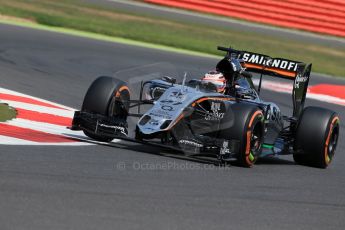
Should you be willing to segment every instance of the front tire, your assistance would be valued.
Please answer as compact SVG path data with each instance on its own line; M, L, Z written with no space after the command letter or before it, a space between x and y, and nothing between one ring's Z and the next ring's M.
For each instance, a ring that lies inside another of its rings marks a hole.
M318 107L307 107L303 112L300 118L296 131L293 157L296 163L320 168L326 168L331 162L334 156L339 136L339 118L337 114L330 110Z
M105 76L101 76L96 79L90 86L84 98L84 99L81 111L98 114L109 117L115 117L121 119L126 120L129 108L130 93L126 82L115 78ZM99 135L99 134L84 130L85 135L89 137L98 141L109 142L114 139L106 136Z

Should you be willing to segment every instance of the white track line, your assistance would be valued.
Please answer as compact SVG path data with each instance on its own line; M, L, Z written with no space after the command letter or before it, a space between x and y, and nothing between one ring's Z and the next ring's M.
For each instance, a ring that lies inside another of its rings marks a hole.
M26 146L30 145L39 146L85 146L94 145L94 144L86 142L77 142L59 143L54 143L56 142L51 143L47 142L43 143L30 141L25 140L12 137L11 137L0 135L0 141L1 145L17 145L15 146L21 145Z
M3 123L17 127L30 129L42 132L49 134L53 134L67 137L75 139L75 142L39 142L26 140L8 136L0 135L0 144L7 145L34 145L41 146L39 145L52 146L79 146L99 144L100 142L92 140L84 135L83 131L72 131L68 129L65 126L50 124L51 123L32 121L28 119L16 118ZM61 108L62 109L44 106L11 100L4 100L0 99L1 103L6 103L15 108L19 109L23 109L35 112L49 114L63 117L68 118L72 118L74 114L75 109L59 104L46 100L45 100L14 91L6 89L0 87L0 93L4 93L10 95L23 97L36 100L42 102ZM112 141L114 143L119 142L122 140L116 139Z
M86 137L82 131L73 131L64 126L57 125L40 122L34 121L19 118L17 119L11 120L6 122L5 124L12 125L18 127L32 129L37 131L46 132L44 133L59 135L67 137L75 138L76 142L80 140L84 141L82 140L92 141L92 143L102 143L97 141L91 140L87 137ZM86 144L90 145L91 143L82 142L78 142L82 145ZM120 142L120 140L116 139L115 139L111 142Z
M73 108L69 107L56 103L50 101L35 97L21 93L11 90L3 88L0 87L0 93L10 94L11 95L24 97L32 99L49 104L53 105L54 106L60 107L67 110L76 110ZM1 98L0 100L2 101Z
M33 121L25 119L18 118L5 122L5 124L12 125L18 127L31 129L51 134L64 135L68 134L75 135L80 135L84 136L82 132L80 131L73 131L66 128L68 127L57 125L41 122Z
M324 102L340 105L345 106L345 99L340 98L327 95L311 93L308 93L307 96L307 98L313 99Z
M262 82L262 88L266 90L272 91L280 93L286 93L291 94L293 89L293 83L289 84L290 83L283 83L274 81L264 80ZM329 103L345 106L345 99L340 98L323 94L319 94L313 93L308 90L307 97L307 98L316 100ZM259 81L260 80L256 79L253 81L255 85L259 85Z
M31 145L36 143L36 142L20 139L12 137L4 136L5 135L0 135L0 142L1 144L12 145Z
M28 110L36 112L49 114L59 116L70 118L72 118L74 114L74 110L69 110L54 108L43 106L37 105L21 102L14 101L10 100L0 100L2 103L6 103L15 108Z

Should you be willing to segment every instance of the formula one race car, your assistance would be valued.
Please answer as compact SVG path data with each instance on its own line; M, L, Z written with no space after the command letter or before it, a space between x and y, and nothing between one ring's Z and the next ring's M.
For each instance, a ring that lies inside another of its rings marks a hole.
M217 85L206 81L195 79L187 81L185 77L181 83L177 83L175 78L168 77L142 82L140 89L140 96L137 100L130 99L131 93L127 83L119 79L103 76L96 79L89 88L85 96L81 110L76 112L73 119L72 130L83 130L87 136L97 141L110 142L115 138L149 144L153 144L183 152L189 156L214 156L222 164L236 159L242 166L251 167L259 157L270 155L293 154L294 161L300 164L323 168L327 167L333 158L337 144L339 133L339 117L335 112L319 107L304 107L310 74L312 65L280 58L272 58L266 55L236 50L230 48L218 47L218 49L227 52L224 58L217 64L216 71L226 78L225 88L221 92L217 90ZM283 116L275 103L262 101L259 96L263 76L269 76L284 78L293 81L292 97L293 101L293 116ZM128 116L140 118L135 126L135 134L131 138L128 134ZM134 107L139 107L143 105L152 105L145 113L131 113ZM254 73L260 75L258 88L253 85L252 77Z

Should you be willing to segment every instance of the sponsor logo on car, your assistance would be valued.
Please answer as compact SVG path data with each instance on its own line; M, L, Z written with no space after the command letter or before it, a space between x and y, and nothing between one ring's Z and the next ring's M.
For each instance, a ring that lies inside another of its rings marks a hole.
M166 111L159 109L153 109L149 114L150 116L166 119L172 119L172 115L167 111Z
M220 112L221 110L221 103L219 102L211 102L211 111L208 111L205 117L205 120L212 121L217 121L223 118L225 113L224 112Z
M186 145L194 147L202 148L203 146L203 145L197 142L191 140L187 140L183 139L178 141L179 144Z
M299 89L300 87L300 83L304 83L308 80L308 76L302 76L302 75L300 72L296 77L294 84L294 88Z
M230 153L229 145L229 141L228 140L224 140L223 144L220 150L220 155L225 155Z
M277 58L275 59L268 59L267 56L258 54L250 53L247 52L243 54L241 58L246 62L254 64L262 65L289 71L293 71L296 72L298 67L298 62L296 62L284 59Z
M116 131L114 132L119 132L124 135L127 136L128 134L126 128L121 126L116 126L108 125L100 123L98 123L98 126L106 128L114 129Z
M152 118L149 122L149 124L155 126L159 125L159 120L153 119Z
M161 109L167 111L172 111L175 109L171 106L167 105L163 105L162 107L161 105Z

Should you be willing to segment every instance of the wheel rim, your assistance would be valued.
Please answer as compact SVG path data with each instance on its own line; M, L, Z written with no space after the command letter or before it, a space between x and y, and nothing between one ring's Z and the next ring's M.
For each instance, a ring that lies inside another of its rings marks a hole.
M332 132L331 134L330 141L328 147L328 155L331 159L333 157L337 144L339 133L338 126L336 127L334 127Z
M254 158L258 157L258 155L260 151L262 143L262 135L261 128L259 124L256 124L252 132L251 139L250 154L252 154Z
M121 94L118 96L115 94L112 98L110 102L108 112L108 116L113 117L126 118L127 116L125 103L129 103L126 101L128 101L127 97L129 97L125 94Z

